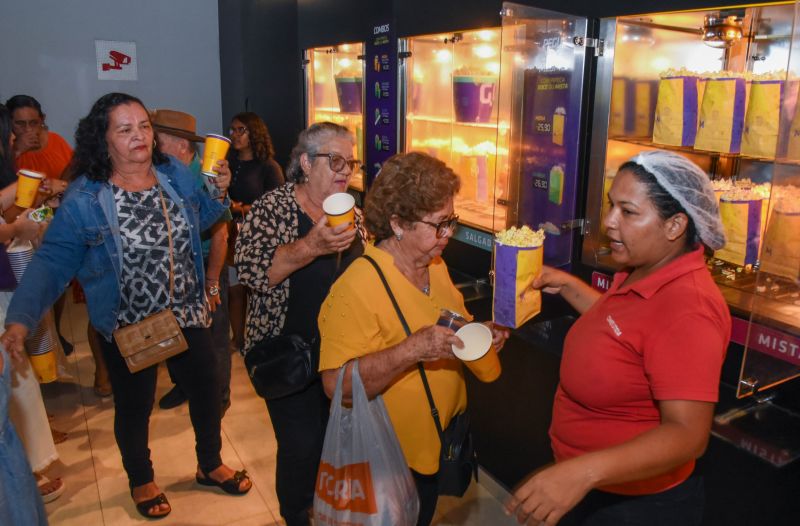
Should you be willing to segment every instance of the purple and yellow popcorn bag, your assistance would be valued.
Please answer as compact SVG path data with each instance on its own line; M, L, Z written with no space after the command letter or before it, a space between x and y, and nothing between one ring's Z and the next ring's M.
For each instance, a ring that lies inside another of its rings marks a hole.
M759 198L751 199L739 199L723 196L720 202L720 215L725 232L726 242L725 246L713 254L716 258L739 265L754 265L758 260L763 228L766 224L767 214L767 201Z
M705 81L705 85L694 147L697 149L725 153L739 153L741 148L747 95L747 84L745 78L731 77L710 78Z
M543 248L544 234L542 230L534 232L525 226L518 230L513 227L507 231L500 232L495 240L493 257L494 265L493 321L499 325L513 328L517 328L541 312L541 291L529 288L535 278L541 271L543 263Z
M785 82L781 80L754 80L751 84L744 125L741 149L741 154L756 157L774 158L776 152L781 119L781 104L784 93Z
M655 112L655 121L653 129L653 143L675 146L690 147L694 146L698 122L698 77L692 76L676 76L662 78L659 83L658 94Z

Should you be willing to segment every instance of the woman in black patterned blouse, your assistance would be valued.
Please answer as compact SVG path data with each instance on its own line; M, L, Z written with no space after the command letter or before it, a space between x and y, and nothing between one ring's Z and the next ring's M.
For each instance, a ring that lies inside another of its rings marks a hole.
M245 338L245 352L268 338L284 334L298 334L309 342L320 339L316 321L321 304L336 276L363 251L363 235L360 226L360 212L356 210L356 229L343 225L329 227L322 206L323 200L331 194L346 191L350 177L361 163L353 158L354 140L347 128L328 122L314 124L300 134L287 171L289 182L254 202L237 238L235 259L240 281L250 289ZM304 526L310 524L309 514L313 499L315 481L328 415L329 401L318 379L306 390L278 399L265 400L278 442L276 486L281 513L288 526Z
M228 155L232 177L229 192L231 203L231 210L234 220L230 225L233 229L244 220L253 202L266 193L284 184L285 180L280 166L274 159L274 148L267 126L259 116L252 112L242 112L232 118L229 131L231 139L231 148ZM247 291L239 282L237 276L232 272L230 283L228 305L235 346L239 350L243 349ZM233 246L237 232L232 230L229 257L233 256Z

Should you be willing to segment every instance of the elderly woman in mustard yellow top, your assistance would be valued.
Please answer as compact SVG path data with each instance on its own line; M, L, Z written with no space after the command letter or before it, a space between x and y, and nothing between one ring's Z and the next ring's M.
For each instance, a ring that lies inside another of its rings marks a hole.
M440 443L416 363L423 362L443 428L447 426L452 418L466 409L467 402L462 367L453 354L451 344L462 345L451 329L435 325L441 309L445 308L469 317L461 294L452 283L441 255L456 227L453 200L460 187L458 176L441 161L422 153L397 154L386 162L366 198L365 223L375 242L365 247L365 255L371 256L382 270L412 333L408 338L375 269L363 258L356 259L333 286L320 311L321 351L320 368L326 393L332 397L339 366L360 357L359 370L369 397L382 395L402 448L415 480L420 498L419 525L428 525L436 508ZM493 328L495 346L498 350L508 336L507 330ZM349 366L344 381L344 398L351 396Z

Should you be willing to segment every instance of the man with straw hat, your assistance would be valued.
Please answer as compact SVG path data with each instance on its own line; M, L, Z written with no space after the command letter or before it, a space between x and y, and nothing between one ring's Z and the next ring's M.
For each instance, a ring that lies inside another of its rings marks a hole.
M228 281L225 260L228 239L227 224L232 218L229 210L215 225L202 234L205 266L205 289L211 312L211 330L214 342L213 347L217 353L223 409L223 413L230 405L230 386L231 360L229 350ZM172 156L189 167L196 176L198 186L206 188L206 177L201 174L202 159L198 153L197 143L203 143L205 139L196 134L196 117L184 112L168 109L158 109L151 112L153 127L157 134L157 146L162 153ZM177 384L159 400L160 409L176 408L188 399ZM226 163L223 170L228 170Z

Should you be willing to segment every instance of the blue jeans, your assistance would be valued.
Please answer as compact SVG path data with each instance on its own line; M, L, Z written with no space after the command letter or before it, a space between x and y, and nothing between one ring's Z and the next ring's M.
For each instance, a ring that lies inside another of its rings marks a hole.
M677 486L663 492L649 495L633 496L617 495L596 490L592 491L569 513L559 522L559 526L694 526L701 525L704 505L704 485L702 477L693 476Z

